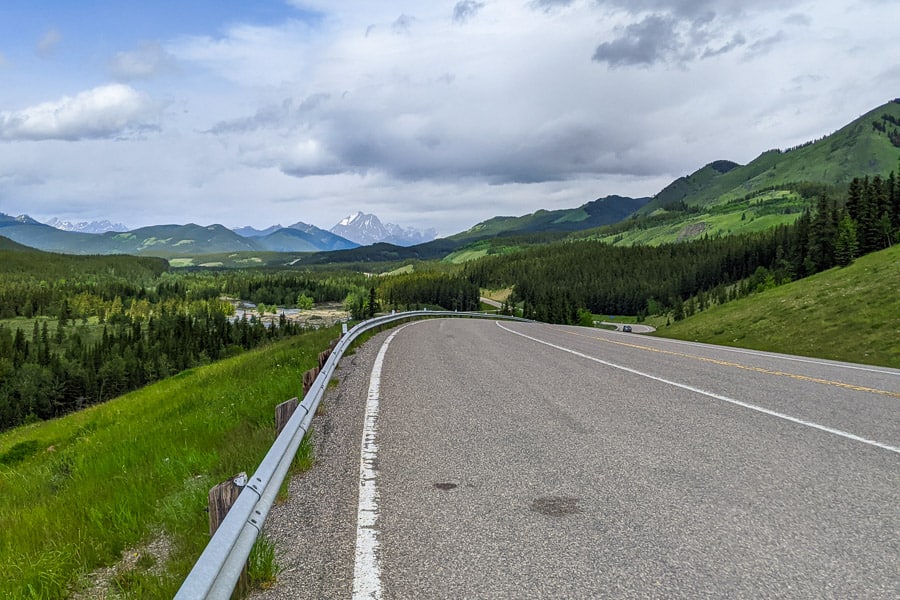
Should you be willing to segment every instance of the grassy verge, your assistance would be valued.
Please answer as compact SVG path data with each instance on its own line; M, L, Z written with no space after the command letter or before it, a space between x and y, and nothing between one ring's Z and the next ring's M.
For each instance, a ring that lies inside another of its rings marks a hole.
M4 565L0 585L0 598L62 598L85 584L85 576L98 568L116 563L125 550L163 535L171 540L171 550L161 575L136 568L117 583L122 593L148 598L171 598L208 540L207 489L241 471L252 473L274 440L273 406L301 392L301 373L316 364L318 352L340 333L335 327L305 334L222 362L189 371L114 400L58 420L30 425L0 434L0 564Z
M848 267L832 269L814 276L719 306L658 330L657 334L667 337L831 359L900 368L900 245L862 257Z

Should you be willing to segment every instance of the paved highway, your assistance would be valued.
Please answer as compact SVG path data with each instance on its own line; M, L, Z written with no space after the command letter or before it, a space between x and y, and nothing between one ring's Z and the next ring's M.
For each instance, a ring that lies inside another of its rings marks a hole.
M286 561L281 583L264 597L352 597L405 598L669 598L674 597L897 598L900 591L900 371L672 341L600 330L537 324L442 319L415 323L377 336L342 364L342 386L327 399L318 464L309 475L292 483L292 499L273 518L293 523L289 531L275 536Z

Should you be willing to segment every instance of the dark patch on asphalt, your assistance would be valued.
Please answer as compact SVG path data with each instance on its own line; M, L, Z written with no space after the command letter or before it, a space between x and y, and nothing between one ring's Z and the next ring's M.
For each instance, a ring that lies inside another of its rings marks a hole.
M437 490L447 491L457 488L458 484L450 482L439 482L434 484L434 486Z
M532 511L551 517L563 517L581 512L577 498L557 496L544 496L533 500L530 507Z

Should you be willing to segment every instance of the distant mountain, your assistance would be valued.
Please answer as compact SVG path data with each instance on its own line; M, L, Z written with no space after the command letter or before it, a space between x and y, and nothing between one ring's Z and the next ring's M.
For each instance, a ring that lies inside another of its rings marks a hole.
M357 248L359 244L312 225L302 222L298 222L286 227L279 225L274 225L261 230L250 227L239 227L232 231L246 238L252 238L267 250L277 252L312 252L338 250Z
M310 252L340 250L356 248L358 244L336 234L302 222L298 222L286 228L280 228L262 237L256 239L268 250L279 252Z
M31 248L54 252L78 254L110 254L115 252L102 252L102 236L91 234L64 231L39 222L25 215L14 217L0 213L0 235Z
M412 227L405 227L391 223L385 223L384 226L389 235L382 241L402 246L410 246L425 243L434 240L437 236L437 232L433 227L425 230L419 230Z
M611 195L585 204L575 209L541 210L534 213L518 217L496 217L477 224L468 230L448 237L458 241L473 241L500 236L547 232L571 232L594 228L619 222L650 202L650 198L634 198Z
M64 231L38 222L32 219L19 217L14 219L5 215L0 215L0 235L24 245L46 251L70 254L126 254L168 257L217 253L222 252L261 251L266 249L252 239L243 238L221 225L200 226L195 224L181 225L163 225L140 228L129 232L109 232L102 234L93 234Z
M389 223L383 224L377 216L359 211L353 215L344 218L329 231L363 246L379 243L385 243L400 246L411 246L427 242L436 238L436 231L432 229L422 231Z
M257 235L245 237L220 225L200 226L195 224L181 225L160 225L141 228L126 232L110 232L95 234L64 230L41 223L25 215L16 217L0 214L0 234L23 245L45 251L72 254L126 254L158 256L167 258L233 252L315 252L356 248L357 244L326 231L304 223L297 223L287 228L268 228Z
M251 238L256 237L263 237L284 228L279 223L278 225L274 225L262 230L258 230L250 226L239 227L232 229L234 232L243 237L247 237Z
M123 232L129 230L126 226L120 223L112 223L108 220L85 222L75 222L64 220L53 217L46 224L55 228L65 231L97 234L101 234L109 231L118 232Z

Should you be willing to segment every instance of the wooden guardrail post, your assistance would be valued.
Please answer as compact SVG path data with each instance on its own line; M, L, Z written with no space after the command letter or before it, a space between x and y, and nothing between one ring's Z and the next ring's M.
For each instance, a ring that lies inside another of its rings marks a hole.
M247 483L248 478L246 473L242 472L232 478L211 488L208 497L208 504L210 536L212 536L221 524L230 509ZM232 598L239 598L245 596L249 589L249 578L246 563L238 581Z
M278 437L295 411L299 404L299 400L295 397L276 406L275 411L275 436Z
M305 396L311 388L319 372L319 368L316 367L307 371L303 375L303 395Z

